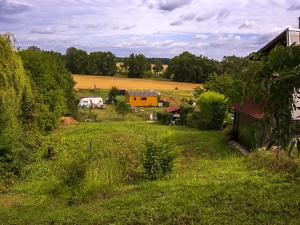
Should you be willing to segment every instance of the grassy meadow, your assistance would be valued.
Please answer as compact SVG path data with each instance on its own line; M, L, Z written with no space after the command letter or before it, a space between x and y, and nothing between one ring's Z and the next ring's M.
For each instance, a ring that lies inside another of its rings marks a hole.
M164 126L154 123L147 123L139 113L128 115L123 122L111 107L98 111L99 122L89 123L82 122L75 125L61 127L45 137L38 151L36 161L26 168L26 176L20 181L12 185L0 194L0 224L14 225L39 224L75 224L81 225L86 224L187 224L300 224L300 181L296 179L287 171L274 171L256 165L252 158L242 156L228 146L228 137L221 131L202 131L182 126ZM178 147L179 152L172 172L165 177L156 181L147 181L143 179L141 166L139 162L140 154L144 147L146 138L156 138L160 140L172 143ZM86 175L81 183L73 189L68 189L61 185L63 179L71 170L82 167L82 162L86 162ZM46 157L49 144L54 150L54 156L50 159ZM106 97L106 91L99 91L92 94ZM81 96L90 95L90 92L79 92ZM181 97L182 93L177 96Z

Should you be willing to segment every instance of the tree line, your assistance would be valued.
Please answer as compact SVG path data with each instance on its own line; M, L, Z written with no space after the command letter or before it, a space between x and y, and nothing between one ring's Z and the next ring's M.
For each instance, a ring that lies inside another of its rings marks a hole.
M66 54L62 56L66 65L70 72L77 74L102 75L112 76L115 75L123 75L132 78L147 78L151 77L167 79L182 82L186 82L203 83L209 81L213 75L220 75L220 74L236 72L234 69L229 67L237 63L239 67L241 58L233 56L226 57L221 61L214 60L201 55L197 56L186 51L178 55L171 59L163 58L147 58L142 54L131 54L127 57L123 58L119 58L110 52L92 52L88 54L86 51L72 47L72 48L67 49ZM167 69L164 69L163 65L167 65Z
M106 76L123 75L132 78L147 78L152 77L172 80L175 81L183 82L206 83L212 80L216 81L219 79L227 79L229 83L233 81L229 79L233 77L237 78L243 70L247 69L250 61L248 57L225 56L221 61L214 60L201 55L197 56L187 51L180 54L171 59L163 58L147 58L142 54L131 54L127 57L123 58L119 58L110 52L94 52L88 53L83 50L72 47L67 49L65 54L56 53L62 60L69 71L74 74L102 75ZM40 52L43 50L33 46L28 48L28 50ZM162 66L167 64L167 69ZM208 89L211 84L213 83L207 85ZM221 75L228 75L226 76L219 76Z
M125 58L117 58L113 53L109 52L100 52L102 51L88 53L83 50L72 47L67 49L66 54L63 56L65 61L66 66L69 70L71 72L75 74L84 74L95 75L112 76L117 74L126 75L129 77L133 77L138 78L146 76L151 76L151 71L154 75L159 73L163 70L162 61L167 61L164 59L148 59L142 54L131 54ZM121 63L118 66L117 63ZM155 64L152 67L151 64Z

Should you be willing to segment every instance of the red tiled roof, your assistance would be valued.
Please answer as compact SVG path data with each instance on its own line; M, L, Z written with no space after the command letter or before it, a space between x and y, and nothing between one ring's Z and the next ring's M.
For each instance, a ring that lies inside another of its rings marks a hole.
M165 109L165 111L170 113L173 112L180 110L180 105L176 105L176 106L169 107Z
M246 101L241 104L235 104L231 107L235 110L240 113L243 113L252 117L259 120L263 119L265 115L264 113L263 104L256 103L248 100L249 101Z

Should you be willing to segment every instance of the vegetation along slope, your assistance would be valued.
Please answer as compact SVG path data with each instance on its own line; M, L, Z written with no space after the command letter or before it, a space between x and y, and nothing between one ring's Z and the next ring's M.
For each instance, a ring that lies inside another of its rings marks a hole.
M142 108L130 110L123 96L115 96L114 103L101 109L76 109L79 97L91 95L105 97L112 94L107 90L74 90L75 84L69 71L65 68L66 58L60 54L32 48L18 52L12 48L9 39L0 37L0 224L19 224L174 224L300 224L300 171L299 160L294 152L287 154L287 149L293 150L294 145L289 145L290 133L279 139L280 132L275 133L272 137L276 142L271 143L284 147L275 151L252 148L253 152L247 156L241 155L228 145L232 124L232 115L228 112L229 104L242 100L243 94L265 96L267 105L272 108L284 101L288 104L290 99L281 98L277 101L272 101L279 88L284 88L292 98L290 83L298 86L298 82L285 82L298 78L295 65L299 65L299 51L293 47L287 50L280 48L261 61L251 61L245 58L227 57L221 62L210 61L203 57L197 57L186 52L170 61L170 79L188 82L205 82L204 87L195 88L194 91L175 88L171 90L159 90L162 98L170 100L172 106L180 104L181 121L173 121L173 115L160 108ZM280 121L274 131L291 131L290 108L285 109L265 111ZM64 126L59 124L61 116L73 116L78 122L72 125ZM151 112L162 116L165 125L148 120ZM142 64L146 61L141 55L131 55L126 63L138 62ZM276 60L279 55L292 62L288 67L281 66ZM126 103L121 106L127 111L121 117L116 109L119 102ZM93 59L98 57L109 58L114 56L93 53ZM270 79L274 68L279 71L277 79ZM175 76L186 72L190 75L186 78ZM77 50L71 49L68 53L73 57ZM216 66L219 73L213 72ZM184 64L197 66L179 66Z

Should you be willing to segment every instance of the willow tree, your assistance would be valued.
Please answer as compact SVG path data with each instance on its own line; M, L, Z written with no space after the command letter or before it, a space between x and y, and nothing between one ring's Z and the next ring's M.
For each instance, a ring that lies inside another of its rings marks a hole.
M34 103L29 80L24 70L21 59L13 49L8 39L0 36L0 175L12 173L12 174L19 175L24 151L23 138L22 138L24 131L28 129L33 124L34 118Z

